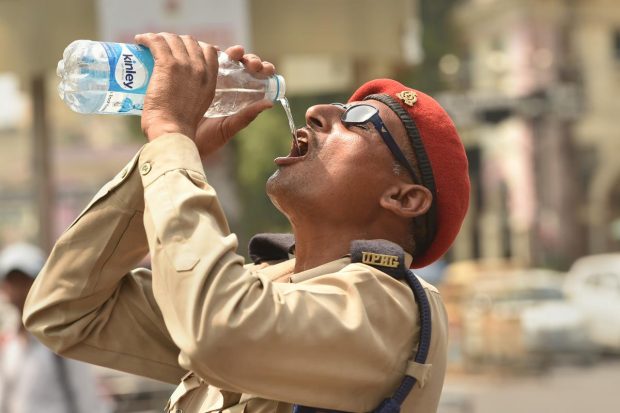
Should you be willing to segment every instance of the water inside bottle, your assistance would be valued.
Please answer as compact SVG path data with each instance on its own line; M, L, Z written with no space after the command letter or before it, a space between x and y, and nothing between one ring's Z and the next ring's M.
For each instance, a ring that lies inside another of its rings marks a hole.
M285 97L280 99L279 100L279 101L282 105L284 109L287 116L290 129L294 144L297 150L299 150L298 142L297 140L296 129L292 115L289 102L287 98Z

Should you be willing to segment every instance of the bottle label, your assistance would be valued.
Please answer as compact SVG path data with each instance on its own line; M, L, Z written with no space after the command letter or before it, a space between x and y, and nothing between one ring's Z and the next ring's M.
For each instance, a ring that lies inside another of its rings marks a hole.
M110 69L110 85L109 90L118 92L146 94L149 79L154 67L154 62L150 51L146 48L139 45L116 43L102 43L107 53Z
M154 65L152 55L148 49L140 45L117 43L107 43L102 44L107 53L110 70L109 91L103 104L99 111L105 113L141 114L145 94Z
M127 114L128 115L133 114L140 115L143 109L144 95L140 94L120 92L107 92L106 97L102 106L98 110L99 113Z

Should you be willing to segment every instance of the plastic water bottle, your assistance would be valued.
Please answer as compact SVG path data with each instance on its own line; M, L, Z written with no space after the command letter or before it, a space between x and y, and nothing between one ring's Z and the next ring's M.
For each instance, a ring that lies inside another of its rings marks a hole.
M86 40L76 40L65 49L62 60L58 63L57 74L61 79L58 89L61 99L73 110L80 113L92 113L134 115L141 115L147 87L154 67L154 61L149 49L139 45L131 44L99 42ZM265 79L260 79L247 72L242 64L229 58L225 53L218 52L219 69L214 100L205 115L207 117L218 117L231 115L252 103L264 99L275 101L284 99L285 91L285 83L282 76L275 75Z

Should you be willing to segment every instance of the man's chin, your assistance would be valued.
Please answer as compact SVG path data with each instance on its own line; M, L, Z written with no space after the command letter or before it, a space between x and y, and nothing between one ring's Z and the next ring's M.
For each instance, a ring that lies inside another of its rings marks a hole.
M274 196L276 196L280 193L285 192L282 188L286 186L283 181L286 181L285 177L282 177L281 169L277 169L268 179L266 183L266 192L269 197L273 200Z
M307 192L307 187L308 183L300 176L293 174L291 170L285 170L288 168L278 168L268 179L266 183L266 192L272 202L283 213L282 206L293 202L301 196L301 192Z

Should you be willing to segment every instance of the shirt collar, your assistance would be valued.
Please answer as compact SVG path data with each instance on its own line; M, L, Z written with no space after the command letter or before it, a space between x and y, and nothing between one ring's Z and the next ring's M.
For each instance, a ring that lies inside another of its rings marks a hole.
M259 269L259 271L273 281L282 278L287 275L290 276L290 282L296 283L305 281L321 275L338 272L351 263L351 259L350 255L346 255L346 256L304 271L297 273L293 273L295 264L295 260L294 258L272 265ZM405 252L404 256L405 260L405 268L410 268L413 258L409 253Z
M310 269L291 275L291 282L296 283L305 281L324 274L334 273L339 271L351 263L351 259L349 255L338 259L318 266Z

